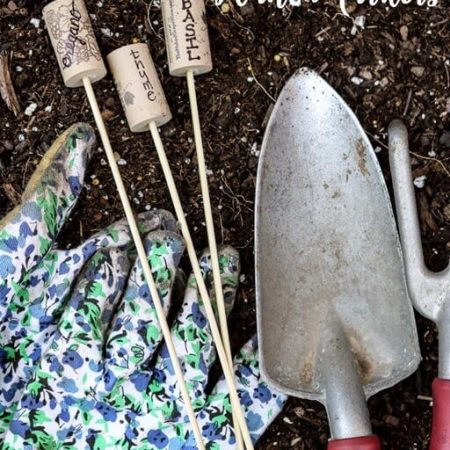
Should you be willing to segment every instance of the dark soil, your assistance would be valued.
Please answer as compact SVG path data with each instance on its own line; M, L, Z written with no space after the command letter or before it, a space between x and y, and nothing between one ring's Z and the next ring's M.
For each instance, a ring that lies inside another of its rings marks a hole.
M389 185L390 177L387 161L386 128L393 118L402 117L409 127L415 177L426 176L425 186L417 190L426 262L432 270L440 270L446 265L450 249L450 175L447 162L450 156L450 64L450 4L444 0L435 8L408 6L395 8L359 6L352 14L366 16L366 28L351 35L352 22L340 14L336 0L279 11L272 6L252 4L242 9L232 4L228 13L217 7L209 0L208 14L215 67L214 72L197 79L208 165L213 174L209 177L219 239L238 248L242 256L243 272L239 302L231 318L231 329L236 347L255 332L253 248L253 217L255 181L258 153L272 101L260 85L275 99L288 78L298 68L306 65L320 72L343 96L356 113L376 148ZM23 115L17 118L1 102L0 155L0 216L7 212L18 199L40 158L56 136L75 121L93 121L82 89L65 89L42 19L36 28L29 20L40 17L45 1L0 0L0 45L12 51L12 78L23 110L33 101L38 107L31 117ZM207 245L185 81L168 76L159 9L151 8L153 28L147 23L147 2L140 0L88 0L87 4L104 54L135 39L149 43L174 115L173 121L161 130L198 249ZM431 382L437 372L437 337L434 325L418 316L418 322L423 361L417 373L394 388L376 395L369 403L374 431L381 436L385 449L426 449L429 438L431 408L429 399ZM126 163L121 169L137 211L144 210L146 206L172 209L149 133L133 136L128 129L112 81L109 77L95 85L95 89L116 151ZM83 195L62 236L63 245L73 245L123 215L102 151L97 151L91 162ZM283 412L260 441L258 448L324 449L329 437L325 410L317 403L291 399ZM352 77L362 78L360 86L351 81Z

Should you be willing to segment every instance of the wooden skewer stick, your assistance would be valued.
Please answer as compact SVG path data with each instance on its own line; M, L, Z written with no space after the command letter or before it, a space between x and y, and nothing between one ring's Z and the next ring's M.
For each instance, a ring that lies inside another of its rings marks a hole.
M136 249L143 268L145 279L148 284L166 345L168 350L181 392L193 430L197 445L201 450L205 450L201 433L184 378L182 370L180 365L167 321L147 257L143 242L127 195L119 169L114 157L113 152L100 110L89 78L85 77L83 81L89 103L91 107L94 117L112 173L125 213Z
M147 257L145 249L123 182L118 166L116 162L103 119L91 83L101 79L106 75L107 71L95 38L87 8L83 0L55 0L44 7L43 13L49 34L65 84L69 87L79 87L84 86L104 148L123 207L144 273L145 279L149 287L156 313L175 373L197 445L200 450L205 450L200 429L185 382L184 377L161 302L156 284ZM77 46L84 44L90 42L83 50L83 58L79 57ZM65 26L68 20L74 26Z
M188 70L186 74L191 110L192 119L198 166L203 202L208 241L210 251L215 293L221 334L230 367L233 365L231 347L221 278L218 253L209 190L203 144L196 92L194 74L193 70ZM242 450L244 446L236 415L233 409L233 422L235 433L237 449Z
M162 0L161 4L169 69L170 75L178 77L182 76L187 78L199 172L208 240L211 256L214 284L221 334L224 345L229 366L232 367L232 355L220 274L217 248L205 162L195 87L194 75L204 74L210 72L213 66L207 26L205 2L201 0L182 2L174 2L170 0ZM241 431L247 444L249 432L246 423L241 423L233 404L233 422L235 433L237 449L244 450ZM185 33L189 27L190 33ZM228 387L232 391L232 385Z
M223 369L226 382L229 389L230 400L239 428L242 432L244 441L247 449L253 450L253 445L244 415L242 411L237 391L232 365L225 349L205 283L203 279L200 267L192 239L179 196L163 144L156 124L153 120L149 125L152 136L163 171L168 187L177 218L180 224L181 230L197 284L201 298L203 302L220 362Z
M237 423L244 431L244 438L249 449L253 449L252 442L240 404L232 369L232 365L227 356L206 285L202 275L198 259L169 163L158 129L170 120L171 114L160 82L148 48L146 44L136 43L119 48L110 53L107 58L115 81L122 98L122 102L131 131L138 132L150 130L168 187L177 218L179 222L200 295L203 302L213 338L225 376L230 394L232 408L236 410Z

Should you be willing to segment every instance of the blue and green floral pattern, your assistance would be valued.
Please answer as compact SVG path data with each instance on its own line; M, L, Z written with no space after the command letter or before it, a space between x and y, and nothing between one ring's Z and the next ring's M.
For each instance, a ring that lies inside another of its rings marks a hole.
M27 188L22 205L7 216L0 224L0 414L0 448L5 450L34 449L141 449L196 449L195 441L157 318L152 299L133 248L126 223L122 221L99 233L77 248L69 250L56 250L54 241L80 194L87 159L94 142L92 130L87 125L79 124L70 128L53 146ZM235 445L230 403L225 381L221 378L212 392L208 392L209 371L217 358L203 305L198 294L195 280L192 275L188 280L181 308L172 326L172 334L205 441L207 449L233 449ZM165 211L155 211L139 217L148 257L166 313L168 313L178 266L184 247L173 217ZM271 389L260 379L255 338L236 355L234 367L239 393L253 440L257 440L282 408L286 397ZM221 250L220 265L228 313L234 304L239 278L239 256L232 248ZM203 275L214 302L210 256L205 252L200 259Z

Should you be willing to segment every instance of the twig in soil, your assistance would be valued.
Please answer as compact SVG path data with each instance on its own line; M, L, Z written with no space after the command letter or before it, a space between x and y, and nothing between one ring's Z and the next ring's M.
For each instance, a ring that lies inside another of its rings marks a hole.
M158 33L157 33L152 24L151 17L150 18L151 11L150 11L153 6L155 2L155 0L150 0L150 1L147 7L147 22L151 30L156 37L162 41L164 41L164 38ZM156 3L155 8L157 9L161 9L160 1L156 0Z
M446 63L444 61L445 72L446 70L447 83L447 87L450 87L450 76L448 67Z
M323 29L317 33L316 34L315 36L316 38L326 33L332 29L332 27L328 26L330 27L327 27Z
M430 24L430 28L435 28L442 25L446 24L449 20L450 19L444 19L436 23L432 23Z
M442 161L436 158L424 156L411 151L409 152L415 157L419 159L428 160L439 164L442 168L448 177L450 177L450 172Z
M232 209L234 213L233 220L239 217L242 227L244 223L242 212L243 207L244 208L253 214L253 210L245 204L252 204L252 202L246 199L243 195L239 195L235 194L227 182L225 176L221 176L221 181L223 182L223 186L221 187L222 193L232 200Z
M11 79L10 70L11 53L6 50L0 51L0 94L2 98L5 102L8 108L13 112L16 117L20 114L21 110Z
M429 396L419 395L417 395L417 399L419 400L432 402L433 400L433 398Z
M224 243L224 230L222 217L221 210L224 207L219 199L219 204L220 208L218 208L219 214L218 213L219 219L220 230L221 236L221 240L220 242Z
M409 152L414 156L419 159L431 161L436 163L440 165L448 177L450 177L450 172L442 161L436 158L421 155L411 151ZM378 139L372 134L366 131L366 135L367 134L380 145L384 148L388 150L389 150L389 147Z
M11 202L14 206L18 205L21 201L21 196L15 189L12 184L8 183L4 183L3 185L2 183L2 187L6 196Z
M266 89L258 80L255 74L251 63L250 58L247 58L248 64L249 69L255 82L263 91L275 104L276 101L275 99Z
M409 90L409 91L408 95L407 100L403 114L403 117L405 117L409 108L412 97L412 90Z
M389 150L389 147L377 138L372 134L369 132L365 130L366 134L368 135L381 146L385 149L388 150Z

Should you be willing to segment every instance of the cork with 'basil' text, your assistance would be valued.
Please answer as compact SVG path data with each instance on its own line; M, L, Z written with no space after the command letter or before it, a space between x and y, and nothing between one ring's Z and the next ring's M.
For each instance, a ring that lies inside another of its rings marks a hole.
M174 76L185 76L190 69L195 74L207 73L213 69L207 24L205 5L203 0L162 0L161 4L164 24L164 28L169 67L170 74Z
M83 86L83 78L89 78L92 83L101 79L106 75L107 71L95 37L86 6L83 0L55 0L43 8L43 15L65 84L69 87Z

